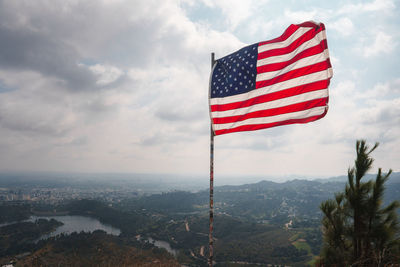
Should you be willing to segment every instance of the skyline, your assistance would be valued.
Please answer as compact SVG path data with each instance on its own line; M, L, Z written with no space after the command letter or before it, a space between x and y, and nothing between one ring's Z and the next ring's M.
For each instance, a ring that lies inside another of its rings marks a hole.
M398 173L400 158L400 74L397 69L400 61L399 1L384 0L325 3L314 1L210 1L206 0L148 1L39 1L31 2L0 0L0 171L37 171L113 173L160 173L207 176L209 169L209 138L208 87L210 71L210 53L215 52L217 59L248 45L280 36L289 25L311 20L325 23L329 50L334 72L329 89L329 111L325 117L312 123L283 126L259 131L229 134L215 137L215 179L224 176L302 176L323 177L344 175L354 161L356 139L366 139L369 146L380 141L380 146L371 154L375 161L373 171L380 167L386 172L390 169Z

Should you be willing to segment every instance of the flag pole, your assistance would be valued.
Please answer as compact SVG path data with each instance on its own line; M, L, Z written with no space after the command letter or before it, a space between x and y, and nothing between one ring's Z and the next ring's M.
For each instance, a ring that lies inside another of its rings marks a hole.
M213 265L213 212L214 214L213 207L213 195L214 185L213 187L214 179L214 133L212 128L212 124L210 124L210 187L209 216L209 266L212 267ZM211 69L213 68L215 61L215 54L211 52Z

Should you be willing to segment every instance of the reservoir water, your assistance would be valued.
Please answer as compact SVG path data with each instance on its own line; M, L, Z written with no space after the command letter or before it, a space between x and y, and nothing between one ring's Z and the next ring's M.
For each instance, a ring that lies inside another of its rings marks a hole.
M48 234L42 236L38 239L46 239L50 237L56 236L60 234L70 234L74 232L78 233L82 231L87 232L92 232L96 230L102 230L109 234L114 235L120 235L120 230L111 226L102 223L98 220L90 217L80 216L64 215L66 216L31 216L29 220L33 222L39 219L54 219L63 223L63 225L59 227L54 231Z
M156 247L163 248L165 249L175 257L177 256L178 252L178 251L172 248L171 247L169 243L165 241L158 240L154 240L154 239L150 237L146 239L148 240L148 241L156 246Z
M82 231L87 232L92 232L96 230L102 230L109 234L114 235L120 235L120 230L111 226L102 223L96 219L88 217L82 216L73 216L67 215L65 216L33 216L28 220L33 222L40 218L45 219L54 219L63 223L64 225L60 226L54 231L48 234L41 236L38 240L45 239L62 234L70 234L74 232L78 232L78 233ZM166 249L170 253L174 256L177 257L177 250L173 249L168 242L159 240L155 240L150 237L146 239L157 247Z
M34 222L39 219L48 219L46 220L54 219L63 223L63 225L56 228L56 230L50 233L41 236L36 242L40 240L45 239L56 236L60 234L70 234L74 232L92 232L96 230L102 230L109 234L118 236L121 232L119 229L102 223L98 220L90 217L70 215L65 215L61 216L31 216L27 221ZM168 242L154 239L150 237L146 238L147 242L151 243L157 247L166 249L171 254L176 257L178 253L178 251L172 248ZM9 222L11 223L0 224L0 227L11 224L15 223L17 222Z

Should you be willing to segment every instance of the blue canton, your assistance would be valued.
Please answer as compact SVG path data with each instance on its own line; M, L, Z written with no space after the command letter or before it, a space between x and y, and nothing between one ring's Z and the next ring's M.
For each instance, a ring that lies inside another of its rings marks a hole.
M236 52L217 60L214 70L212 74L210 97L213 98L225 97L245 93L255 88L255 83L257 71L257 67L258 43L251 45L243 48Z

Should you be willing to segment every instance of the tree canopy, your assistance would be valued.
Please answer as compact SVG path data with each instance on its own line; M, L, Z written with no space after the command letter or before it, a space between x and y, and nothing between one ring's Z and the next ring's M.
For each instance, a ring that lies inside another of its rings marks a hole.
M324 215L322 221L324 242L321 254L321 260L325 265L348 266L381 266L393 263L400 263L400 239L399 224L397 216L397 209L400 205L398 201L394 201L385 207L383 207L384 185L389 178L392 170L390 170L384 175L380 167L375 180L369 180L363 179L366 173L371 169L374 159L369 156L380 145L377 143L370 149L365 140L360 140L356 142L356 158L354 167L348 169L348 180L344 192L335 193L335 198L322 202L320 208Z

